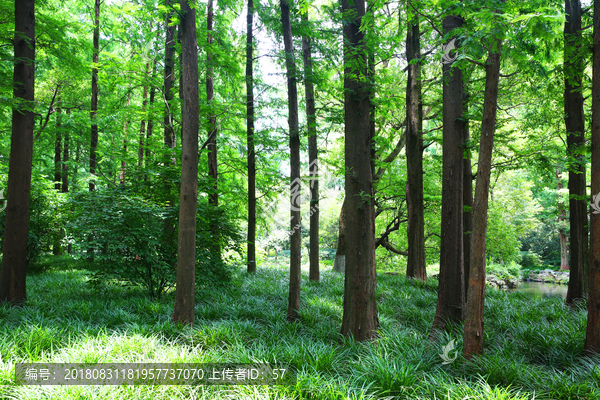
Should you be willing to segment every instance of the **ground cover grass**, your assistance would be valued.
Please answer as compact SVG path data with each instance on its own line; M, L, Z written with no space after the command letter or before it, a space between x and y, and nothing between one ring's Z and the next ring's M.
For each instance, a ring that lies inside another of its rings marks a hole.
M462 335L459 325L442 334L436 343L426 340L435 313L437 281L425 283L408 279L401 275L379 274L377 292L380 326L379 338L369 343L357 343L339 335L342 315L343 276L325 269L320 283L308 282L307 274L303 273L301 323L289 324L285 321L288 275L286 260L280 257L279 264L266 263L253 276L237 270L231 288L200 292L197 297L196 322L192 327L175 326L170 321L174 297L171 292L158 300L148 298L142 289L112 285L93 287L88 283L90 273L71 260L49 263L28 278L28 303L22 308L0 307L0 398L17 399L297 399L600 399L600 357L582 357L586 314L583 308L573 310L566 307L561 299L531 300L525 294L488 289L486 303L485 356L466 363L461 357ZM13 385L16 362L253 362L286 363L296 371L297 379L293 386L143 386L121 387L99 386L66 386L42 387ZM439 352L453 338L460 354L453 363L443 365Z

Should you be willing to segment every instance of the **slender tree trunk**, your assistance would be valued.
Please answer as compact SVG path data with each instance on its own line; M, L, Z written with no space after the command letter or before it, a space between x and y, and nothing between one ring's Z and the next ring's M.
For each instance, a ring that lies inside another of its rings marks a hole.
M464 114L466 119L463 132L464 132L463 183L463 243L464 265L465 302L467 299L467 293L469 284L470 264L472 223L473 217L472 209L473 205L473 181L471 160L470 149L468 148L470 140L470 135L468 115L469 101L469 95L466 88L470 76L464 76L464 80L465 90L463 104Z
M90 151L90 174L95 176L97 164L97 156L96 152L98 141L98 128L97 121L98 99L98 73L99 51L99 36L100 26L99 22L100 6L101 0L95 0L94 15L93 48L92 84L91 113L91 128ZM91 179L89 183L89 190L90 192L95 190L95 180Z
M172 320L177 323L193 324L194 320L195 285L196 225L198 172L198 142L199 120L199 91L195 8L191 9L189 0L180 0L182 40L182 81L184 85L182 91L183 96L182 109L182 166L179 219L178 253L175 302ZM194 7L196 2L191 2Z
M298 111L298 100L296 82L296 67L295 63L289 4L287 0L280 0L284 44L286 56L286 70L288 94L288 117L290 141L290 165L291 169L290 186L291 225L290 230L291 237L290 260L290 279L287 318L290 323L297 320L300 306L301 274L301 229L300 196L301 185L300 174L300 145Z
M376 281L375 268L373 176L371 165L370 102L371 92L369 82L364 82L367 74L366 43L365 33L360 29L362 18L365 14L365 0L342 0L342 9L346 19L343 28L345 69L344 73L345 111L345 162L346 175L345 180L347 211L346 218L346 263L343 316L341 333L346 336L352 336L359 341L367 340L373 338L379 325L375 297L375 289Z
M64 144L62 168L62 186L61 191L66 194L69 190L68 170L69 171L68 165L69 159L69 148L70 136L68 132L65 132ZM71 110L67 109L67 114L70 118L70 111Z
M163 95L166 106L164 114L164 142L168 151L175 148L176 142L176 137L173 126L173 122L171 108L171 102L173 98L174 72L175 37L176 25L172 25L171 21L174 16L174 11L171 9L167 15L166 22L165 56L164 67ZM172 4L172 0L167 0L167 7L170 8Z
M123 132L122 147L122 155L120 176L119 180L121 185L125 185L126 163L127 156L128 132L128 127L129 119L128 114L124 122ZM126 114L129 108L130 102L130 97L131 91L128 91L125 110L126 110Z
M61 108L57 108L57 114L56 127L57 129L55 141L54 168L54 175L55 189L60 192L61 186L61 161L62 139L61 112Z
M487 228L488 199L490 183L493 142L496 124L497 106L500 66L500 54L501 40L496 40L494 47L490 52L486 65L486 81L483 110L483 117L481 125L481 134L475 194L473 209L473 221L472 242L468 292L468 297L466 308L463 349L465 357L483 354L484 323L483 316L485 293L486 232Z
M153 83L151 83L150 88L149 101L149 107L147 115L147 120L148 120L146 132L145 151L145 164L146 170L150 165L150 159L151 155L150 144L150 140L153 134L154 121L153 114L154 116L153 110L155 99L156 88ZM156 74L156 68L157 64L156 59L153 64L151 79L151 81L154 82L154 78ZM147 179L147 175L145 174L145 179Z
M34 99L35 17L34 0L15 1L14 71L13 84L13 97L20 101L14 103L12 117L11 150L9 164L5 225L2 262L0 270L0 301L19 305L26 301L26 284L27 250L31 180L33 144L34 115L30 107Z
M586 351L600 353L600 213L592 213L590 219L591 228L590 253L589 284L588 311L586 334L584 347ZM592 196L600 196L600 0L594 0L593 21L593 42L592 105L592 139L591 190Z
M408 75L406 95L407 112L406 147L407 171L407 180L406 187L407 195L408 221L407 228L408 246L407 269L406 276L426 281L427 279L425 252L424 224L423 185L423 152L422 121L423 117L421 91L420 38L420 32L418 18L413 12L413 5L411 0L407 1L407 13L410 17L408 23L406 45L408 68Z
M318 152L315 101L312 62L311 41L308 35L304 34L302 38L303 57L305 80L305 89L309 158L309 166L311 178L310 183L310 230L309 279L313 281L319 281L320 277L319 264L319 192L318 169ZM309 22L308 15L308 11L301 16L303 25L307 26Z
M568 186L569 190L570 228L570 246L571 254L570 273L566 303L572 306L576 301L584 299L585 289L584 285L585 279L584 275L586 259L587 223L587 205L585 175L585 157L581 154L581 150L585 143L584 119L583 106L584 100L581 90L584 64L581 55L581 5L579 0L565 0L566 19L564 29L565 44L564 51L565 84L564 101L565 120L567 137L567 152L569 159L569 179Z
M437 307L433 325L433 329L442 329L450 322L461 322L464 317L465 288L464 283L463 250L463 170L464 164L462 147L464 142L463 98L463 79L461 69L450 63L443 63L444 76L443 89L443 168L441 234L440 269ZM444 18L443 25L446 33L462 26L463 20L460 16L450 15Z
M256 271L256 173L255 156L254 133L254 106L253 83L253 21L254 7L253 0L248 0L247 25L246 60L246 99L247 115L246 119L247 125L247 141L248 153L247 157L248 171L248 223L247 252L248 256L247 267L247 271L251 273Z
M209 0L207 14L207 58L206 87L207 101L210 111L208 119L208 134L209 138L207 147L208 153L208 167L209 175L213 181L212 193L209 194L209 204L217 211L219 202L218 187L217 138L218 134L218 130L214 108L214 77L212 48L213 36L213 0ZM218 221L212 218L210 227L212 239L213 250L217 257L221 258L221 251L219 241L219 228Z
M143 98L142 107L142 113L143 117L140 124L140 130L138 152L138 169L142 170L141 169L143 165L144 153L144 141L146 133L146 124L147 108L148 100L147 102L148 92L148 83L146 82L143 87L143 91L142 100ZM146 63L146 75L148 75L150 71L149 68L150 67L149 63Z
M346 247L346 241L345 237L346 229L346 198L344 198L339 217L339 222L338 239L336 253L334 262L333 271L338 272L345 273Z

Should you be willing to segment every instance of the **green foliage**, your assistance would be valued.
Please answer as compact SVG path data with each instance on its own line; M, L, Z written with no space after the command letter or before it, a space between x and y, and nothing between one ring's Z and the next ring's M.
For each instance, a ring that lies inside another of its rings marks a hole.
M532 251L521 251L521 260L520 264L523 268L532 270L539 269L543 266L542 261L539 255Z

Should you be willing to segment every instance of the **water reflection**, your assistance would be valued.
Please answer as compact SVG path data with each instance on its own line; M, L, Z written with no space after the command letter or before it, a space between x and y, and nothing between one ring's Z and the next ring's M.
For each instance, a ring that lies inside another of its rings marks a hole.
M516 288L511 290L522 292L526 294L530 297L535 299L548 298L554 298L559 297L566 298L567 292L567 285L562 285L550 283L536 282L519 282Z

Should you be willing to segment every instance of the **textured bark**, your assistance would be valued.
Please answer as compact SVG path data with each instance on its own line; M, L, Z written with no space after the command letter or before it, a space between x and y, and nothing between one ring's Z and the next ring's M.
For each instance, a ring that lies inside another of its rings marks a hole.
M581 5L579 0L565 0L565 6L566 18L564 30L565 41L564 54L565 81L564 106L567 141L567 153L570 161L568 186L569 190L570 230L570 248L571 254L570 273L566 303L572 305L577 301L583 299L585 294L585 275L587 231L587 207L585 176L585 156L581 154L581 150L585 144L584 118L583 105L584 100L581 90L584 64L581 55Z
M375 268L373 175L371 165L370 102L370 86L366 79L367 69L365 34L360 28L362 18L365 14L365 0L342 0L342 8L345 18L343 27L345 68L344 72L345 112L345 182L347 209L346 222L346 266L342 326L341 333L346 336L352 336L359 341L367 340L376 336L378 321L375 293L376 279Z
M213 181L213 186L212 191L209 195L209 204L217 210L219 202L218 185L217 141L218 131L214 109L214 77L212 48L213 38L213 0L209 0L207 12L207 46L206 55L207 59L206 86L207 102L210 110L208 118L208 136L209 138L207 146L208 154L208 172ZM219 226L216 219L212 219L210 229L213 242L213 250L220 259L221 251L219 241Z
M586 334L584 347L586 351L600 353L600 214L591 213L590 222L590 250L588 312ZM592 131L591 144L592 148L591 165L591 194L596 197L600 191L600 0L594 0L593 23L593 52L592 61L593 65L592 80Z
M463 97L463 79L461 69L451 64L443 64L444 81L443 86L443 172L442 197L440 268L437 307L433 325L433 329L442 329L450 322L460 322L464 317L464 309L465 295L463 258L463 170L464 164L462 147L464 142ZM463 25L462 17L450 15L444 18L443 25L446 33Z
M144 149L145 143L144 143L146 132L146 121L145 117L147 114L147 110L148 100L147 102L148 94L148 83L146 82L143 87L142 102L142 113L143 117L140 124L140 130L138 150L138 169L141 169L143 165L144 153ZM150 67L149 63L146 63L146 76L150 73L149 69Z
M182 81L184 85L182 92L183 97L182 108L182 154L178 244L177 267L175 302L172 320L177 323L190 324L194 323L196 229L197 196L198 174L198 142L199 120L199 90L195 9L191 9L188 0L180 0L182 40Z
M97 165L97 156L96 152L98 141L98 128L97 121L98 99L98 73L99 51L99 30L100 26L99 22L100 6L101 0L95 0L94 13L93 49L92 83L91 112L91 126L90 149L90 175L95 176ZM95 191L95 180L92 178L89 182L89 191Z
M304 34L302 40L305 81L305 91L309 157L310 173L311 177L310 184L310 243L309 266L309 279L313 281L319 281L320 277L319 264L319 192L318 169L318 152L315 101L312 62L311 41L309 36ZM308 13L303 13L301 18L304 25L308 25Z
M420 31L417 16L413 15L408 23L406 45L406 51L408 66L408 74L406 96L407 111L406 148L407 170L407 180L406 184L408 217L407 229L408 247L407 267L406 276L426 281L427 279L425 252L424 224L423 185L423 149L422 126L423 114L421 92L420 36ZM412 14L412 2L409 0L407 4L407 13Z
M256 172L255 157L254 134L254 106L253 83L253 23L254 7L253 0L248 0L247 23L246 60L246 107L247 115L246 119L247 127L247 142L248 152L247 157L248 179L248 219L247 252L248 256L247 267L248 272L256 272Z
M296 67L295 63L289 4L287 0L280 0L284 43L286 58L286 70L288 94L288 117L290 141L290 165L291 169L290 184L291 223L290 232L291 236L290 255L290 277L287 320L291 322L298 320L298 311L300 307L301 263L301 235L300 190L301 186L300 175L300 145L298 111L298 100L296 82Z
M466 306L463 348L465 357L483 354L484 323L483 319L485 292L486 233L487 227L488 201L490 182L493 144L496 123L498 90L500 67L500 52L501 40L496 40L495 46L490 52L486 65L486 80L481 128L481 134L475 194L473 209L473 222L472 241L468 293L468 298Z
M347 203L345 198L343 203L341 209L339 217L339 230L337 246L333 269L333 271L338 272L345 273L346 245L346 241L345 237L346 229L346 205Z
M6 213L2 262L0 270L0 301L18 305L26 302L26 279L28 230L32 164L34 117L33 113L29 108L34 99L35 18L34 0L15 1L14 70L13 83L13 97L20 101L14 103L12 114L11 152L10 155L6 207Z

